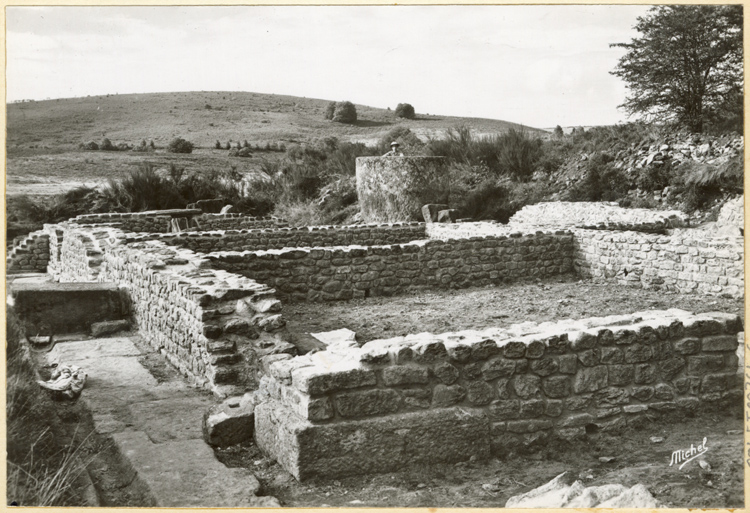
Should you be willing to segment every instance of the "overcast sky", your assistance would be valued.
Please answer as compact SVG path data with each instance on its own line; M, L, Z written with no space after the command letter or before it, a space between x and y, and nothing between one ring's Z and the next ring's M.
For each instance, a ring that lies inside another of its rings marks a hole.
M216 7L7 7L7 100L58 98L115 93L187 91L248 91L340 100L384 108L408 101L420 113L495 118L541 127L610 124L628 119L616 107L623 102L627 89L619 79L609 74L624 50L609 47L609 43L628 42L637 34L632 28L648 6L542 6Z

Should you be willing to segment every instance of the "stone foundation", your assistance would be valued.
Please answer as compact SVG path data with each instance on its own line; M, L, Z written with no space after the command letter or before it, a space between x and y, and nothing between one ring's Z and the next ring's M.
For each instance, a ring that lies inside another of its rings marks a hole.
M537 442L584 437L587 429L614 431L642 422L654 414L671 413L682 415L704 408L742 408L742 375L738 373L737 334L742 328L739 316L717 313L694 315L678 309L555 323L435 335L425 334L374 341L359 347L335 346L325 351L298 357L274 357L263 362L267 373L261 380L255 427L257 445L301 481L314 475L332 477L363 473L395 471L416 463L463 461L473 456L484 458Z

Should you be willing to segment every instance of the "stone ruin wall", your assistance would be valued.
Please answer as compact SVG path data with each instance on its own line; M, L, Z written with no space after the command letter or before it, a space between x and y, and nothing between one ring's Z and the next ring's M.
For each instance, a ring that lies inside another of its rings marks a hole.
M423 205L432 203L443 204L447 203L450 190L450 174L447 169L446 160L442 157L434 157L416 156L394 157L357 157L356 162L356 177L358 198L362 217L366 222L375 223L413 221L422 220L421 209Z
M197 252L208 253L223 251L253 251L275 249L305 247L361 245L369 246L404 243L425 238L425 223L394 223L392 224L380 224L337 226L321 226L290 228L274 228L201 232L191 231L164 235L144 234L137 236L133 240L161 240L171 245L187 248Z
M744 297L744 241L742 237L719 238L699 238L687 231L679 231L671 235L656 235L633 232L622 232L583 230L573 230L575 239L574 262L575 271L580 277L603 281L615 281L621 284L640 286L644 288L674 291L682 293L725 294L731 297Z
M213 267L250 277L275 288L282 299L320 301L385 296L416 290L428 290L440 288L460 288L497 284L524 277L547 277L572 271L573 237L568 233L537 233L523 236L474 238L447 240L426 240L397 245L302 248L243 252L218 252L205 255Z
M6 272L9 274L42 272L46 272L47 267L50 259L50 244L49 235L44 230L40 230L30 233L21 239L8 253L6 260Z
M260 403L255 410L257 444L300 481L319 474L331 477L398 470L413 464L459 461L496 455L533 443L582 437L588 429L615 431L649 422L654 414L677 412L690 414L701 408L733 409L742 402L742 373L738 374L737 333L743 329L738 316L719 313L693 315L678 309L537 325L529 323L498 329L432 335L427 333L370 342L361 347L340 345L322 352L296 357L281 354L264 358L265 375L260 382Z
M70 220L71 223L83 225L94 225L105 224L119 228L126 232L143 233L167 233L172 230L171 223L174 216L168 212L178 212L166 210L125 213L109 213L80 215ZM254 217L241 214L218 214L202 213L195 209L195 214L188 216L198 225L201 230L208 231L213 230L236 229L278 228L287 225L281 220L274 217ZM183 213L189 212L184 209Z

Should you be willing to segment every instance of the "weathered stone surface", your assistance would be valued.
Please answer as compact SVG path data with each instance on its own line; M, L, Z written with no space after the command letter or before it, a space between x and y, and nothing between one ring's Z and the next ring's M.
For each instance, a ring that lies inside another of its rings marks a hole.
M631 389L631 395L636 399L643 402L649 401L654 395L655 391L654 387L648 386L638 386Z
M402 402L400 395L395 390L376 390L340 393L334 399L336 412L343 417L355 417L387 414L397 412L401 407Z
M543 377L548 376L556 372L559 368L559 364L557 360L553 358L543 358L536 360L532 360L530 363L530 368L533 373Z
M295 387L301 391L309 394L313 396L335 391L356 388L376 384L376 380L375 373L370 370L358 368L348 369L337 372L329 372L325 369L314 367L303 367L292 371L292 381Z
M684 358L671 358L666 360L665 360L658 363L658 368L660 374L664 380L670 381L676 378L685 367L685 362Z
M627 389L615 387L608 387L594 393L594 397L597 407L602 408L618 405L628 404L630 395Z
M677 353L684 355L690 355L698 353L701 349L701 342L699 338L695 337L688 337L679 340L674 343L674 348Z
M619 364L624 363L624 354L622 348L610 347L603 347L599 350L601 351L600 355L601 355L600 359L602 364Z
M700 392L703 394L721 392L727 389L727 375L723 374L710 374L703 377L701 384Z
M471 346L471 356L473 360L478 361L485 360L501 352L494 340L487 339Z
M408 384L426 384L429 380L428 369L422 367L403 365L386 367L383 371L383 381L386 386L396 386Z
M597 348L594 349L589 349L582 351L578 353L577 357L583 366L590 367L600 364L600 350Z
M625 363L641 363L649 361L653 355L651 347L644 344L633 344L625 349L624 359Z
M530 375L522 375L518 376L515 376L512 381L515 393L521 398L528 399L541 397L541 380L539 377Z
M453 384L457 381L459 377L459 373L458 369L454 366L446 362L444 362L434 366L432 369L432 372L439 381L444 384L449 385Z
M545 349L545 345L540 341L533 341L528 344L526 351L526 358L532 359L536 359L540 358L544 355Z
M490 426L488 418L482 413L458 407L405 413L401 415L321 425L314 425L288 413L279 403L260 404L256 409L256 441L262 450L273 457L298 480L303 481L316 476L324 475L331 478L360 474L396 471L414 464L447 463L467 460L472 457L485 460L490 454Z
M559 372L563 374L574 374L577 372L578 364L578 357L575 355L562 355L558 357L559 367Z
M527 401L521 401L520 406L520 416L523 418L533 418L542 416L545 410L545 401L541 400L531 400Z
M439 210L438 215L437 222L442 223L454 223L458 218L458 210L454 209L446 209L444 210Z
M431 404L432 393L430 390L420 389L402 389L401 393L403 397L404 404L406 408L415 408L428 409Z
M579 411L587 409L593 404L593 396L586 394L584 395L574 396L566 399L565 402L567 409L571 411Z
M704 337L701 341L701 349L706 352L727 351L736 351L738 343L736 335L718 335L716 336L710 336Z
M470 403L474 405L484 405L490 403L495 397L495 393L492 386L490 384L480 381L479 381L468 384L467 390L467 397Z
M499 377L506 378L512 375L516 367L516 365L514 361L503 358L496 358L486 362L483 366L481 370L483 378L489 381Z
M570 379L565 376L553 376L542 380L542 387L547 397L552 398L562 398L570 395Z
M656 380L657 376L657 369L655 365L649 364L636 364L635 369L634 384L648 384L652 383Z
M606 366L600 364L600 366L581 369L575 377L573 387L573 391L577 394L596 391L607 386L608 370Z
M507 422L507 431L514 433L531 433L542 430L549 429L552 427L552 422L548 420L517 420Z
M454 405L462 401L466 395L466 390L461 385L453 385L449 386L438 384L433 390L432 402L434 407L441 407Z
M505 420L518 418L520 411L520 402L517 400L498 400L491 403L488 410L491 418L499 420Z
M563 408L563 401L559 400L547 400L545 407L545 415L552 417L558 417L562 414Z
M702 355L700 356L688 356L688 367L686 373L692 376L701 376L711 372L715 372L722 369L725 361L721 355Z
M610 365L608 373L608 385L623 386L630 384L633 380L635 371L633 365Z
M508 341L503 347L503 355L507 358L524 358L526 351L526 346L523 342L517 341Z
M421 209L422 215L426 223L432 223L438 221L438 213L443 210L447 210L449 205L441 204L425 204Z
M205 413L203 420L203 431L205 440L209 445L222 447L237 444L252 439L254 426L254 411L255 405L253 400L241 401L241 397L233 397L212 408Z

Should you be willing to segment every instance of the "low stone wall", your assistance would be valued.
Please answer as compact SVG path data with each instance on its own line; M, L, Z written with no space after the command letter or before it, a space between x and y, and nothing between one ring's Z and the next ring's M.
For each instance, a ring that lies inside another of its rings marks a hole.
M169 244L205 253L224 251L250 251L302 247L319 247L353 245L363 245L370 246L402 243L425 238L425 223L396 223L379 225L317 226L308 227L244 230L232 230L209 232L187 232L160 235L144 234L132 239L161 240Z
M398 222L422 220L421 207L429 203L446 204L450 190L450 176L445 157L409 156L389 156L387 157L357 157L356 162L356 176L358 197L362 218L367 222Z
M620 207L614 203L584 202L545 202L525 206L510 218L509 225L516 228L524 225L529 226L560 227L569 228L576 227L594 229L622 231L627 230L650 232L662 232L666 229L682 227L689 225L689 217L681 211L660 211L649 209L629 209Z
M273 217L254 217L241 214L216 214L204 213L196 209L177 209L173 210L165 210L125 213L109 213L80 215L69 222L81 225L94 225L105 224L117 227L126 232L147 233L167 233L172 231L172 219L177 218L187 217L194 221L201 230L207 230L275 228L287 225L284 221Z
M738 196L738 197L725 203L720 210L716 223L716 234L723 236L735 237L744 235L744 196Z
M33 272L45 272L47 268L50 258L50 245L49 236L45 231L41 230L30 233L11 249L6 258L6 273L11 274Z
M132 304L131 310L140 332L150 345L161 351L168 360L192 381L220 395L226 395L227 390L244 391L245 387L256 387L257 348L274 346L278 341L273 334L284 326L280 303L274 296L273 290L250 279L220 271L202 268L203 260L192 251L168 247L164 243L151 241L110 247L104 254L103 265L98 277L100 281L114 283L127 290Z
M574 269L579 276L599 280L613 280L623 284L688 293L725 294L735 297L744 297L744 241L741 237L725 238L692 238L687 231L681 231L670 236L654 235L632 232L606 232L587 230L575 230Z
M481 286L501 283L509 280L526 277L544 277L570 272L572 268L572 253L573 241L571 233L549 234L539 233L523 236L474 238L443 241L437 240L414 241L406 244L368 247L354 246L331 248L304 248L242 252L220 252L207 254L206 258L213 267L244 275L274 287L282 299L303 300L336 300L391 295L411 290Z
M503 453L528 444L583 437L588 429L612 431L647 422L650 416L665 412L689 413L702 406L742 410L742 374L738 373L737 334L742 328L739 316L719 313L693 315L678 309L537 325L522 324L507 328L433 335L424 334L370 342L360 347L335 346L325 351L294 358L276 356L265 359L255 417L255 434L258 445L300 481L315 476L335 477L352 474L394 471L415 463L453 462Z

